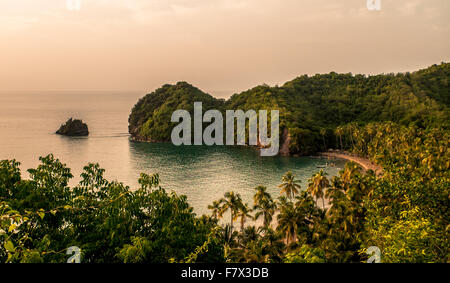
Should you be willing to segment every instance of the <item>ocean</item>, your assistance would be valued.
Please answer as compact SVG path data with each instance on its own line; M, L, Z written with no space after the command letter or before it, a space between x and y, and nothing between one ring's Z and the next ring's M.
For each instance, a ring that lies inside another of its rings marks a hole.
M255 186L265 185L274 198L281 196L277 187L285 171L292 171L302 182L302 188L306 189L310 176L320 170L317 166L324 166L328 160L309 157L260 157L258 149L233 146L185 146L177 147L169 143L144 143L130 141L128 133L128 117L133 106L145 93L134 92L62 91L2 91L0 95L0 160L15 159L21 163L22 177L28 178L27 169L37 167L40 157L51 153L70 168L74 177L69 185L76 185L80 180L81 169L89 163L98 163L106 170L105 177L109 180L117 180L133 188L138 186L138 179L141 172L159 174L162 187L187 196L196 213L201 214L209 213L207 206L224 195L228 191L234 191L242 196L243 200L251 205ZM67 137L56 135L56 130L70 117L81 119L88 124L90 135L86 137ZM346 162L336 159L334 168L330 166L325 168L330 177L336 175Z

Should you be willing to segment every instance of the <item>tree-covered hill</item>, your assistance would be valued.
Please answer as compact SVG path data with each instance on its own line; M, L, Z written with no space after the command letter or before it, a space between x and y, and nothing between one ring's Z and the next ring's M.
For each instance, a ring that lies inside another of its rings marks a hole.
M152 93L140 99L133 109L129 117L129 131L133 138L138 140L153 141L169 141L172 128L174 125L170 122L172 113L178 109L188 110L191 114L193 111L194 102L200 101L203 102L203 107L209 109L215 109L222 108L223 104L223 100L218 100L210 95L203 92L197 88L185 82L180 82L175 85L166 84Z
M81 175L82 179L78 185L68 186L73 177L71 170L52 155L40 158L41 164L27 171L31 178L24 179L17 160L0 160L0 262L14 263L67 262L67 247L78 247L80 260L87 263L142 263L155 262L219 263L223 262L272 263L367 262L370 256L369 247L376 247L379 251L378 260L388 263L450 262L450 243L449 238L450 138L448 108L449 92L448 86L449 64L442 64L410 74L369 76L330 73L326 75L302 76L280 87L259 86L231 97L228 101L219 100L184 82L164 86L139 101L130 117L130 133L138 140L163 141L170 138L172 112L179 108L193 111L193 102L202 101L204 109L280 109L283 127L288 129L291 136L291 152L306 153L332 146L366 157L383 167L384 174L377 175L371 170L364 172L354 163L348 163L338 175L329 179L323 169L316 173L303 185L291 171L281 177L280 198L274 199L263 184L255 188L253 203L244 203L239 193L229 192L209 206L211 216L196 216L185 196L169 193L160 186L159 175L141 174L138 188L131 188L117 181L109 181L103 177L105 171L97 164L88 164ZM264 221L261 227L252 226L247 220L256 218ZM226 222L225 226L220 225L219 219Z
M129 119L129 131L134 139L150 141L169 141L171 130L175 124L170 122L171 113L178 109L186 109L192 113L194 101L203 101L203 110L218 109L223 111L227 109L258 110L267 110L276 109L280 111L281 127L287 127L291 136L290 153L307 154L322 150L326 147L337 147L336 127L353 122L364 125L371 122L390 121L405 125L413 124L422 128L438 126L449 129L449 109L450 91L449 87L450 63L443 63L413 73L385 74L371 76L333 73L311 76L304 75L282 85L273 87L262 85L234 95L227 101L219 100L184 82L173 85L165 85L161 88L139 100L133 109Z

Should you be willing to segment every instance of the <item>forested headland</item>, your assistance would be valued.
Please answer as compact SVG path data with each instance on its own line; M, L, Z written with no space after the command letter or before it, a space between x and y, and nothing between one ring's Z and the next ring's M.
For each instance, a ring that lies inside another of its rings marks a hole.
M129 131L134 139L144 141L170 141L171 130L176 124L169 121L174 110L183 109L189 111L192 115L194 102L202 102L204 111L212 109L224 110L280 110L280 129L287 128L291 139L289 149L291 154L311 154L331 148L343 148L349 146L349 141L342 137L348 134L342 128L348 124L360 126L373 122L381 122L388 121L407 126L413 125L422 128L432 127L449 128L449 84L450 64L443 63L413 73L385 74L373 76L331 73L309 77L305 75L288 82L281 86L271 87L267 85L262 85L232 96L229 100L218 99L185 82L180 82L175 85L165 85L140 99L132 110L129 119Z
M129 120L131 134L136 140L169 141L171 129L170 116L175 109L192 110L194 101L202 101L205 109L280 110L282 127L287 128L291 137L290 152L294 154L310 154L330 148L345 150L368 158L383 167L383 174L377 177L373 171L363 172L357 164L349 162L337 176L331 178L320 170L305 183L301 183L291 171L280 177L280 197L268 193L263 181L256 187L253 202L244 203L238 192L229 192L209 205L210 215L196 215L185 196L169 193L170 188L161 188L158 175L141 174L138 188L131 188L117 181L106 180L99 164L87 164L78 185L69 187L69 181L73 176L69 168L52 155L42 157L40 166L28 170L29 179L21 171L16 160L0 161L0 262L67 262L66 249L71 246L80 247L82 262L290 262L302 263L337 262L364 262L370 257L366 253L368 247L375 246L380 249L382 262L450 262L449 237L450 140L449 123L449 64L444 63L413 73L370 76L332 73L310 77L302 76L279 87L259 86L225 100L218 100L186 83L166 85L140 100L134 108ZM256 227L251 219L259 219L263 225Z

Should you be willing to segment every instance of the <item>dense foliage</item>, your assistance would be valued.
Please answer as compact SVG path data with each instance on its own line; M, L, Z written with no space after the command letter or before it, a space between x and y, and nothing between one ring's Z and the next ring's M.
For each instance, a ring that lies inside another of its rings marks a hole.
M0 262L66 262L68 246L80 247L82 262L285 262L289 263L362 262L368 260L367 249L373 245L380 249L382 262L450 262L450 244L448 235L450 227L449 201L450 175L450 139L448 110L449 94L448 84L449 64L443 64L410 74L384 75L370 77L332 74L298 78L280 87L260 86L224 101L218 100L185 83L167 85L139 101L130 117L130 131L136 139L164 141L170 136L170 115L175 108L192 111L193 101L203 101L203 109L282 109L282 125L288 128L292 139L291 152L308 153L332 147L368 158L384 168L380 174L370 171L365 172L356 164L351 162L336 176L330 179L322 170L314 174L306 184L300 183L290 171L281 177L280 198L269 194L263 184L255 188L253 203L245 203L237 192L229 192L209 206L211 216L196 216L184 196L166 192L159 184L159 176L143 174L139 180L140 187L132 189L116 181L111 182L103 178L104 170L95 163L85 167L78 185L70 188L71 170L51 155L42 158L38 168L28 170L30 178L23 178L16 160L0 161Z
M71 188L67 185L72 176L69 168L50 155L41 159L42 164L35 169L28 170L31 178L27 180L21 178L21 174L18 162L5 160L0 162L0 262L65 262L68 258L65 251L72 246L80 247L82 262L167 262L171 260L181 261L192 256L198 247L204 244L216 226L216 222L207 217L197 218L187 202L186 197L167 192L159 186L159 176L142 174L139 180L141 187L133 190L116 181L110 182L103 178L104 171L96 164L90 164L84 168L81 182L75 187ZM219 240L213 239L207 252L197 256L199 261L220 262L223 258L223 248Z
M129 132L138 140L169 141L171 130L175 124L170 122L171 113L178 109L185 109L192 113L195 100L203 102L203 110L217 109L223 112L228 109L235 110L267 110L276 109L280 111L280 126L288 128L291 138L290 153L309 154L332 147L337 147L336 135L333 133L336 127L352 122L367 123L371 122L390 121L404 125L415 124L423 128L430 126L449 128L449 92L450 63L442 63L414 73L377 75L373 76L331 73L309 77L305 75L279 86L273 87L262 85L234 95L227 101L219 100L184 82L173 85L166 85L141 99L134 107L129 119Z
M136 139L150 141L169 141L172 129L174 125L171 124L171 116L174 111L179 109L188 110L192 115L194 107L194 102L202 102L203 109L218 109L222 108L224 100L219 100L184 82L180 82L175 85L165 85L151 94L140 99L133 109L129 119L129 133Z
M29 169L30 180L22 180L18 162L5 160L0 163L0 262L63 262L67 260L66 249L71 246L81 247L83 262L294 262L298 263L343 262L362 262L367 260L366 248L373 246L380 248L382 262L449 262L450 248L448 237L449 222L450 154L449 147L450 135L447 130L433 128L426 130L413 126L407 127L390 122L361 125L349 124L338 130L344 133L341 138L344 149L366 156L383 165L384 171L377 177L373 171L363 172L357 164L349 162L339 175L329 179L322 170L313 175L307 184L301 184L290 171L281 177L280 198L274 199L264 186L256 186L253 204L244 203L238 193L229 192L209 206L211 216L196 217L184 196L168 193L160 187L158 175L141 175L139 188L132 190L120 183L103 179L103 171L96 163L85 166L80 184L72 188L66 186L72 176L69 169L51 155L41 159L42 163L35 169Z
M382 262L450 262L450 245L448 234L450 223L449 205L450 173L450 134L447 130L432 128L425 130L415 126L408 127L389 122L384 123L371 123L365 126L349 124L338 130L344 133L341 139L344 149L366 156L383 165L384 171L380 176L376 176L374 171L362 172L356 163L349 162L339 175L329 180L323 171L314 174L301 191L300 185L290 171L284 175L280 187L282 196L275 201L262 185L257 187L253 207L255 214L250 217L263 219L263 225L259 228L251 226L234 233L227 242L226 247L231 261L240 262L293 262L297 263L344 262L357 262L366 261L369 256L365 253L369 247L375 246L380 249ZM230 210L236 216L241 215L241 210L248 212L238 195L229 193L221 200L215 202L210 207L213 217L221 217L225 211ZM234 208L230 208L229 202L234 203ZM235 201L231 202L231 195ZM269 225L275 220L274 225Z

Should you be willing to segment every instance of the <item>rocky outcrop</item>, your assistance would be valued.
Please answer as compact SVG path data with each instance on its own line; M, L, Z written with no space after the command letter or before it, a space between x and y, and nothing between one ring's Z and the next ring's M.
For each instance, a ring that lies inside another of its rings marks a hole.
M60 127L58 131L56 131L56 134L67 136L88 136L89 134L88 128L87 124L83 123L82 120L75 119L75 121L71 117L65 124Z
M284 128L282 136L282 143L279 151L280 155L285 156L289 156L290 154L289 146L291 141L291 137L287 128Z

